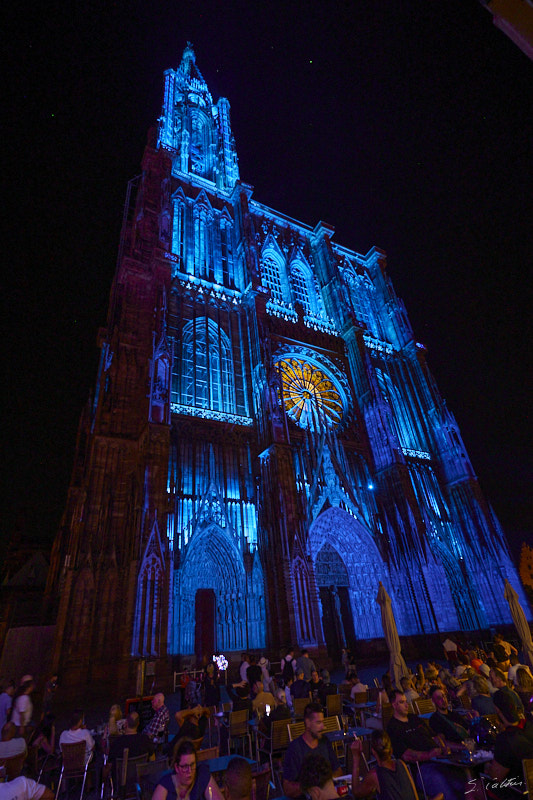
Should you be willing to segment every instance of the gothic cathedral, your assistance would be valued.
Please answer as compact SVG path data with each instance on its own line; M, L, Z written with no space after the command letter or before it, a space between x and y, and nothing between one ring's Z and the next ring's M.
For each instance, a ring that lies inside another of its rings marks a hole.
M213 100L188 44L178 68L166 70L162 114L144 152L141 175L129 183L116 275L113 283L106 326L99 331L100 360L93 397L81 416L75 461L65 514L55 543L47 592L57 611L54 664L74 680L102 680L110 675L122 687L131 685L138 659L150 659L164 673L176 655L196 658L249 649L276 651L289 643L335 657L345 644L382 637L380 610L376 597L380 580L391 595L400 636L478 629L511 621L503 593L505 577L524 595L498 522L480 490L454 418L441 397L427 365L425 347L415 340L405 309L387 275L385 253L374 247L364 256L333 242L333 228L321 221L313 228L262 205L240 178L228 99Z

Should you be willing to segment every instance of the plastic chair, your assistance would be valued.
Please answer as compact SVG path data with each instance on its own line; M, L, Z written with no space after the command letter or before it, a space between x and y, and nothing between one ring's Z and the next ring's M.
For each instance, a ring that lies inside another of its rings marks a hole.
M85 787L88 769L92 754L86 755L86 742L83 740L76 743L61 745L62 763L60 775L56 792L56 800L57 800L63 779L68 780L74 778L83 778L82 786L80 796L80 800L82 800Z

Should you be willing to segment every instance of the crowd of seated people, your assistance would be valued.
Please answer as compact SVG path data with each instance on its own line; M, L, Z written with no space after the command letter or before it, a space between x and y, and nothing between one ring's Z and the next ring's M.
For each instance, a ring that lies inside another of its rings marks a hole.
M189 677L180 685L181 707L174 716L176 735L168 742L168 730L171 718L163 693L157 692L152 699L152 718L143 726L136 712L127 713L117 703L111 706L107 720L95 737L86 729L83 711L74 710L65 729L56 733L56 721L49 701L40 719L32 721L34 678L26 674L19 682L0 680L0 718L5 720L1 730L0 759L16 753L27 754L29 764L58 754L65 744L85 741L86 756L94 766L99 759L108 763L100 772L105 778L127 747L131 758L171 757L172 767L170 782L157 788L154 800L163 800L177 788L177 795L223 797L217 785L205 781L204 768L196 762L198 749L211 743L212 734L225 753L229 739L221 704L228 694L232 710L247 710L250 718L256 717L260 741L269 740L273 721L294 719L294 699L308 700L304 716L304 733L290 745L284 769L284 792L290 797L300 797L303 790L318 800L330 800L331 778L315 765L321 784L311 792L307 791L311 773L301 779L300 770L310 754L324 757L333 776L340 767L322 730L328 696L340 691L327 670L321 670L305 649L297 656L291 647L286 653L276 674L267 659L243 653L234 682L225 682L223 694L217 663L208 663L201 680ZM476 720L499 718L498 732L491 728L493 760L486 768L492 783L484 787L488 797L506 799L505 787L501 785L505 776L513 776L522 757L533 757L533 679L530 668L520 662L519 654L500 636L495 637L494 650L486 652L474 647L451 649L449 639L446 664L430 661L419 664L414 672L403 676L397 687L386 672L379 687L370 690L376 708L366 714L365 727L374 729L371 752L377 763L370 776L353 784L353 796L358 798L371 783L384 799L397 781L408 798L421 778L428 796L455 798L465 797L466 785L465 771L438 760L446 754L465 752ZM369 693L369 686L359 679L354 662L349 664L342 693L344 713ZM433 700L433 714L420 716L414 713L414 704L421 699ZM356 741L351 749L355 772L359 762L361 744ZM481 797L479 784L469 790L470 798ZM406 770L399 760L411 767L417 762L417 770ZM183 742L192 743L180 751ZM35 776L27 767L24 774Z

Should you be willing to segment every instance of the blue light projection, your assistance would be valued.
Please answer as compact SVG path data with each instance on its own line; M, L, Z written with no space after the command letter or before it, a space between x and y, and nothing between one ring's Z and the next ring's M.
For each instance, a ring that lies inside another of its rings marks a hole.
M365 256L332 243L332 229L320 223L314 230L253 200L251 187L236 184L239 176L227 100L213 101L189 45L177 70L167 70L158 144L172 159L170 259L173 279L167 332L173 354L169 409L172 416L167 488L167 539L172 556L169 653L198 654L292 643L327 648L334 655L345 643L382 636L380 612L375 600L380 580L391 594L400 635L478 628L508 621L508 608L498 595L504 576L520 589L501 530L481 494L454 419L444 403L425 362L425 348L415 342L404 305L396 295L386 271L385 255L375 247ZM158 550L146 557L138 592L154 591L148 577L161 569ZM150 623L137 618L137 651L151 652Z

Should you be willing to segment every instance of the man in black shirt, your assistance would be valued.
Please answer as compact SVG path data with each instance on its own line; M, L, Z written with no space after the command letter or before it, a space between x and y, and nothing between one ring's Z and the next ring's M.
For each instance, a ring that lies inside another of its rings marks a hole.
M408 713L408 703L404 694L395 690L389 696L393 709L393 715L386 729L392 741L394 756L408 762L419 762L422 776L427 794L432 795L443 793L446 800L463 800L466 780L466 775L459 769L438 763L433 760L445 754L446 748L442 740L430 730L425 722L416 715Z
M297 667L296 674L296 679L292 685L291 690L291 695L293 699L309 698L310 690L308 682L304 680L304 674L303 669Z
M127 716L126 721L126 729L124 734L114 738L110 746L109 757L109 761L113 766L118 758L123 758L124 749L128 748L129 752L128 758L135 758L145 754L150 757L155 751L155 746L150 737L143 733L138 733L139 723L139 716L135 711Z
M448 747L454 751L464 749L463 741L469 737L468 727L468 723L465 718L456 713L448 710L448 699L446 693L438 686L432 686L428 692L436 708L429 721L429 724L433 732L438 735L442 735Z
M340 771L339 763L335 755L331 744L327 738L323 736L324 724L324 716L322 708L319 703L309 703L304 712L304 734L291 742L286 752L283 764L283 791L286 796L292 798L298 798L302 796L302 789L299 781L300 771L303 763L310 754L318 754L324 756L330 763L334 776L339 775Z

